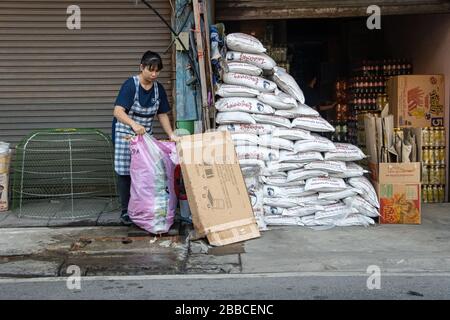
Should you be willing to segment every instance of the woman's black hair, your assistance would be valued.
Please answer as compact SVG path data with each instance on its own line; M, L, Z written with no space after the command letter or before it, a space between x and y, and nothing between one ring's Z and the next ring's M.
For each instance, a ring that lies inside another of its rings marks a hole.
M156 67L157 71L161 71L163 69L163 65L162 60L159 54L155 52L150 51L146 51L142 57L141 62L141 66L142 64L144 68L147 68L152 69Z

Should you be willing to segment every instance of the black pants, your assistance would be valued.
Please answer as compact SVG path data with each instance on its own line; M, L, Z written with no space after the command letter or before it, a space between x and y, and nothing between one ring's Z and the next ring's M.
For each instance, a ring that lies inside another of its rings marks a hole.
M127 213L130 196L130 193L131 179L130 175L117 175L118 179L118 190L121 202L122 212L122 214Z

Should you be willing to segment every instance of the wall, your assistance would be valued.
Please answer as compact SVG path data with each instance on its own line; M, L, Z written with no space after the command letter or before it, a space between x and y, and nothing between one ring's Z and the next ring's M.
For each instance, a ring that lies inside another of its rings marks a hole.
M444 74L446 84L445 107L446 113L445 120L445 124L447 135L447 151L449 150L449 133L450 129L449 125L450 119L449 113L450 95L450 14L438 14L434 15L408 16L382 18L382 27L384 30L388 45L395 57L409 57L413 61L414 74ZM449 153L447 152L447 157L446 161L447 167L447 182L450 181L449 176ZM447 199L448 199L448 182L446 186Z

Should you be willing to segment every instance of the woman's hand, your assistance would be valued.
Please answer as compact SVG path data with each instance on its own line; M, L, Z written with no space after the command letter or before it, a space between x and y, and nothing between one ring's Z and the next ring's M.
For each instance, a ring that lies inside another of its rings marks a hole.
M175 142L176 142L176 143L180 141L180 137L176 136L178 135L172 134L169 136L170 141Z
M138 135L143 135L147 132L146 131L145 127L136 123L132 127L133 131Z

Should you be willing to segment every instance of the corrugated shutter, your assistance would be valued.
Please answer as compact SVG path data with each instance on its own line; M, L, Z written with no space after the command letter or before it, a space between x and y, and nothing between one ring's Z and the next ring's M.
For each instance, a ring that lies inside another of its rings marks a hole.
M407 14L440 13L450 12L450 0L383 0L379 1L367 0L288 0L281 1L265 0L216 0L216 21L267 19L312 18L331 18L344 17L367 16L366 10L368 6L376 4L381 7L381 15Z
M147 50L154 50L162 54L164 67L159 79L166 89L170 102L172 102L172 80L174 76L172 65L172 51L163 54L171 42L170 32L160 19L149 9L139 1L129 0L21 0L9 1L1 0L0 5L0 140L16 143L33 129L44 128L99 128L110 135L113 105L120 86L128 77L137 73L141 56ZM81 30L69 30L66 25L68 7L75 4L81 8ZM172 10L169 0L151 1L154 7L170 22ZM155 119L155 135L161 135L163 130Z

